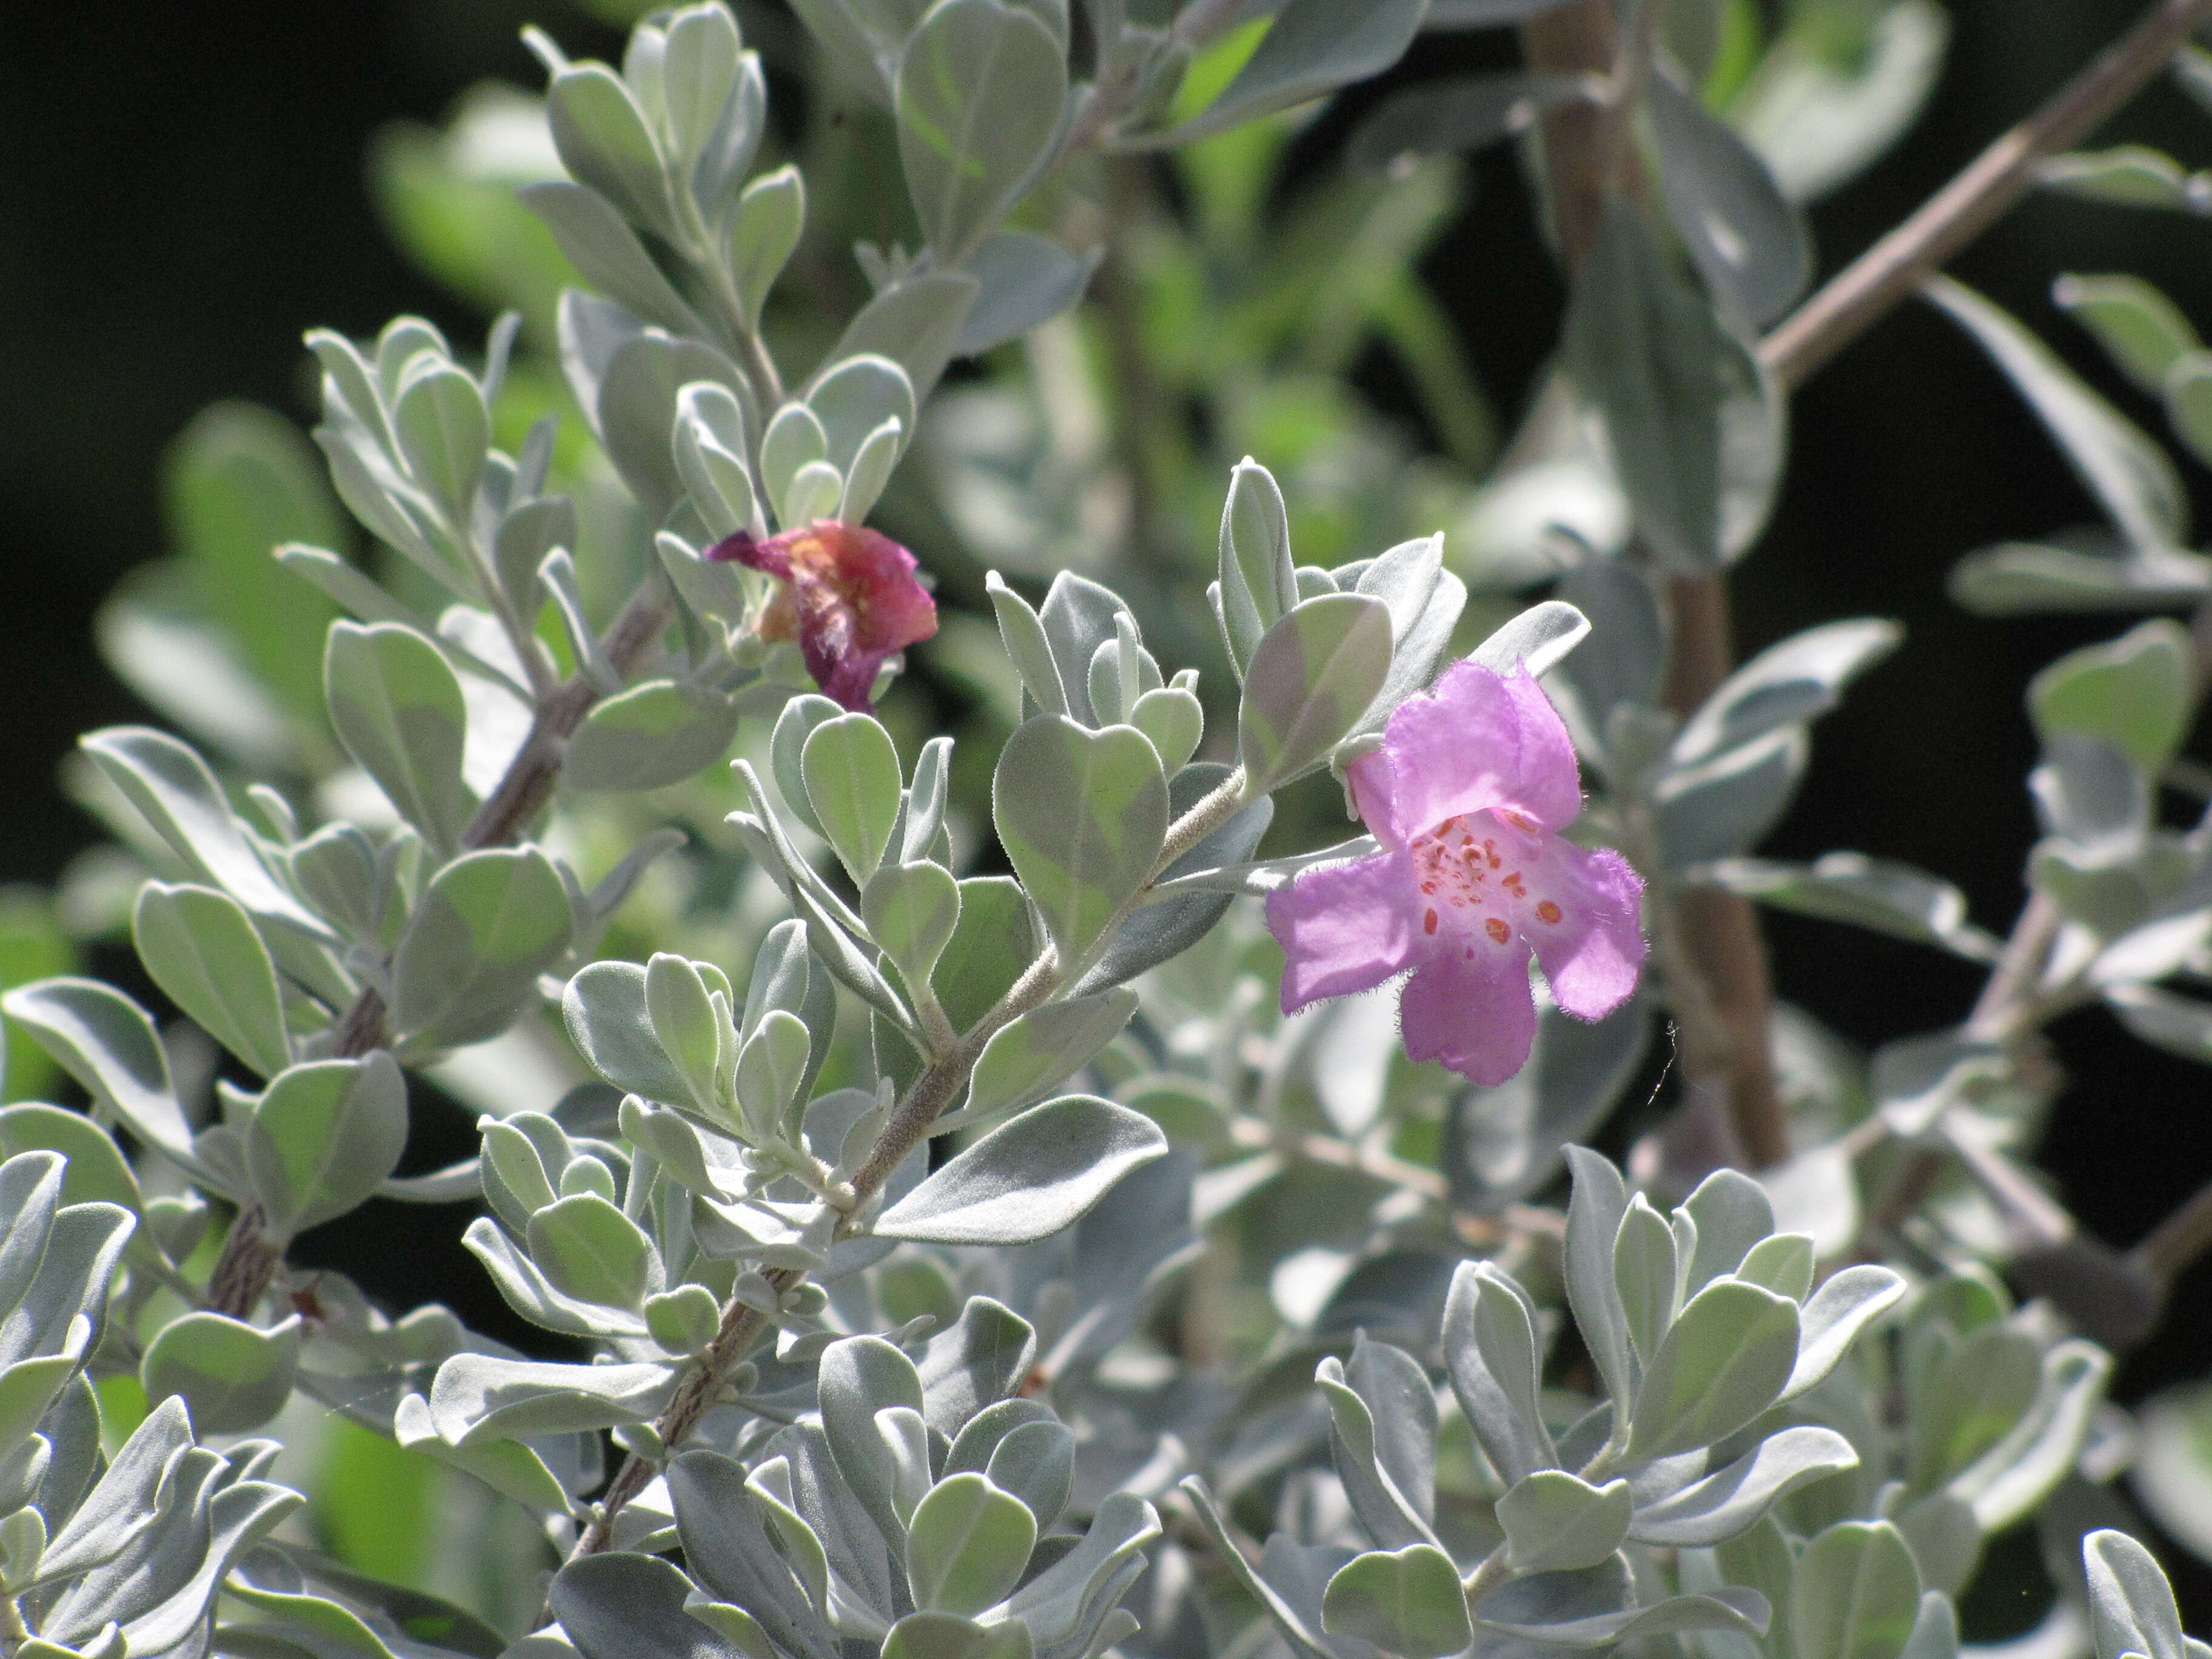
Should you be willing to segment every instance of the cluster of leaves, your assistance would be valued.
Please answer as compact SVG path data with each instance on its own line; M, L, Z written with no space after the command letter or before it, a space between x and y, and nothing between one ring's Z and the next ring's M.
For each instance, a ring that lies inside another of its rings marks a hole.
M799 0L820 89L794 164L734 14L710 0L641 21L619 67L574 61L534 33L546 93L478 95L445 134L389 134L377 170L394 220L427 264L506 312L477 356L410 317L365 343L318 331L320 457L266 411L214 410L179 451L179 559L133 582L102 622L118 668L201 744L140 727L92 733L70 783L116 836L64 887L72 914L127 933L172 1022L95 980L9 968L12 1093L66 1073L89 1103L0 1109L0 1654L638 1659L673 1650L755 1659L1205 1659L1280 1643L1308 1659L1673 1642L1708 1659L1955 1659L1960 1595L1992 1537L2040 1510L2062 1572L2053 1648L2186 1659L2169 1594L2138 1546L2090 1527L2121 1456L2094 1334L2142 1270L2096 1254L2009 1162L2049 1099L2025 1039L2093 996L2152 1041L2212 1055L2203 1010L2160 981L2207 970L2203 840L2157 823L2200 678L2183 631L2162 621L2057 663L2029 690L2046 754L2030 883L2056 931L1995 1015L1858 1060L1798 1014L1777 1018L1797 1157L1753 1181L1695 1135L1656 1134L1620 1170L1583 1150L1629 1093L1662 1011L1696 1047L1713 1017L1678 934L1689 896L1716 887L1995 963L2013 957L1936 878L1846 852L1799 867L1753 856L1808 764L1811 725L1899 640L1881 619L1836 621L1760 652L1693 707L1668 707L1668 580L1711 574L1751 549L1781 476L1785 405L1757 344L1811 275L1800 209L1893 140L1931 84L1944 27L1932 0L1804 0L1768 40L1740 0L1656 8L1608 85L1536 74L1415 85L1369 113L1347 173L1267 216L1298 106L1390 65L1420 28L1519 21L1545 0L1295 0L1273 9L1026 0ZM1276 1013L1280 956L1243 896L1375 848L1323 830L1346 769L1453 654L1543 678L1596 787L1576 834L1620 846L1647 881L1656 982L1595 1025L1544 1004L1527 1070L1486 1089L1409 1063L1371 1002ZM1613 112L1656 188L1614 197L1580 262L1557 362L1494 477L1491 416L1412 264L1455 201L1449 161L1576 100ZM2006 547L1961 566L1960 597L1993 609L2196 604L2207 585L2165 457L1986 301L1937 292L2022 386L2112 513L2125 548ZM876 520L946 549L942 672L978 688L957 736L890 663L862 710L820 694L776 614L784 587L716 550ZM288 1264L298 1235L378 1201L471 1207L463 1241L537 1342L519 1350L428 1300L394 1316L343 1275ZM459 1607L397 1567L358 1469L482 1496L515 1551ZM2196 338L2139 283L2075 278L2068 301L2191 432ZM1449 464L1417 470L1341 379L1375 337L1412 372ZM2000 1221L2076 1267L2024 1309L1980 1266ZM477 1155L421 1170L409 1148L442 1093L477 1111ZM1090 152L1109 155L1109 241L1096 247ZM1157 150L1188 198L1176 216L1141 182ZM961 568L955 537L1046 590ZM1893 1212L1935 1156L1934 1202Z

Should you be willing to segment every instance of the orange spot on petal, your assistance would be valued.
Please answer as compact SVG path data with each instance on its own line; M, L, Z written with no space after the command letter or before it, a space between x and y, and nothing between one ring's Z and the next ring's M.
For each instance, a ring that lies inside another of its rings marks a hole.
M1431 908L1425 912L1424 922L1424 933L1432 936L1437 930L1439 924L1439 917L1436 909Z
M1540 902L1534 908L1540 920L1547 924L1557 924L1561 919L1563 914L1559 906L1555 902L1547 899Z
M1506 943L1510 933L1505 921L1493 916L1486 923L1486 929L1492 939L1499 944Z

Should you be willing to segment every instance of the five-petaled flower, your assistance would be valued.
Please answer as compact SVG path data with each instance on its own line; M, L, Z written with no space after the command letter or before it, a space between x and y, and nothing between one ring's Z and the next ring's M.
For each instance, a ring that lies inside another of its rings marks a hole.
M1536 1018L1527 967L1533 949L1560 1008L1586 1020L1604 1017L1632 995L1646 946L1638 923L1642 881L1618 852L1581 848L1559 835L1582 807L1577 760L1563 722L1536 682L1524 672L1500 675L1469 659L1453 663L1428 693L1411 696L1389 716L1382 745L1347 768L1355 805L1382 850L1358 860L1311 869L1268 896L1267 922L1287 954L1280 1003L1286 1014L1319 1000L1367 990L1411 969L1400 1001L1403 1041L1415 1060L1437 1060L1478 1084L1500 1084L1521 1070L1530 1053Z
M736 561L785 583L761 619L758 633L766 640L797 639L805 666L823 694L849 710L868 711L875 678L886 657L936 633L934 601L915 577L916 562L909 551L873 529L819 520L761 541L741 531L711 549L708 558Z

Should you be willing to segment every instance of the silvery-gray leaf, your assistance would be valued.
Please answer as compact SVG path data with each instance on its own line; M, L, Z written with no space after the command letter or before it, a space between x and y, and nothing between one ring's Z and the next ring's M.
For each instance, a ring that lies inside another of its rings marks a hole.
M2000 948L1997 940L1967 921L1966 896L1953 884L1905 864L1837 851L1803 866L1756 859L1725 860L1697 871L1693 878L1799 914L1840 921L1917 942L1948 949L1971 960L1993 963Z
M607 1427L651 1419L665 1406L679 1375L677 1366L655 1364L584 1365L506 1359L492 1355L465 1352L453 1355L441 1364L428 1399L440 1437L454 1445Z
M1691 767L1782 727L1802 724L1836 708L1844 686L1897 647L1904 635L1899 624L1881 618L1854 618L1823 624L1793 635L1763 651L1733 672L1698 711L1676 739L1668 757L1674 767Z
M393 959L392 1023L403 1045L416 1053L460 1046L499 1034L537 993L538 976L556 962L569 943L572 920L567 891L550 860L535 847L470 853L440 871L429 884L402 935Z
M1388 1550L1414 1543L1437 1541L1427 1517L1419 1512L1414 1494L1401 1492L1394 1477L1396 1471L1384 1465L1377 1414L1367 1400L1346 1382L1342 1364L1331 1355L1322 1359L1314 1379L1328 1398L1331 1413L1333 1462L1363 1530ZM1369 1345L1356 1340L1355 1353ZM1370 1358L1370 1384L1375 1368Z
M1059 1659L1078 1659L1060 1650L1071 1638L1097 1629L1126 1589L1139 1551L1161 1535L1159 1518L1151 1504L1126 1492L1115 1492L1099 1504L1080 1543L1015 1591L1007 1601L1007 1617L1029 1627L1041 1654L1056 1654Z
M210 882L227 891L254 915L293 924L313 938L326 935L321 923L272 877L230 811L220 787L199 756L191 747L164 733L143 727L113 727L86 735L79 744L180 859Z
M1040 1531L1049 1528L1064 1511L1073 1485L1076 1443L1072 1431L1054 1421L1026 1423L1009 1432L994 1450L984 1471L993 1484L1018 1498L1034 1516Z
M1102 254L1100 250L1079 258L1046 237L1025 231L1001 230L988 234L967 260L965 269L980 281L980 293L960 329L956 348L958 356L975 356L1021 335L1062 313L1079 298Z
M1505 1534L1510 1563L1522 1571L1571 1571L1595 1567L1612 1557L1626 1535L1630 1523L1631 1501L1629 1482L1620 1478L1597 1487L1560 1468L1534 1472L1517 1481L1496 1501L1497 1517Z
M1103 586L1066 570L1055 577L1037 616L1055 672L1062 687L1068 715L1086 726L1100 723L1089 696L1089 668L1099 647L1117 637L1121 619L1130 616L1127 602Z
M997 0L945 0L925 13L902 51L895 79L895 110L906 183L925 237L939 258L952 264L963 259L1012 204L1059 142L1068 83L1064 48L1035 12Z
M641 329L616 342L597 378L594 401L585 406L611 461L650 520L658 526L684 494L671 440L684 388L703 381L719 386L737 403L747 432L760 430L754 391L744 373L704 339L696 325L669 334L657 328Z
M1791 1300L1739 1280L1722 1279L1690 1298L1661 1343L1637 1389L1629 1446L1630 1455L1639 1460L1672 1456L1713 1444L1747 1426L1780 1397L1798 1358L1800 1311Z
M689 1102L688 1086L653 1034L653 1021L646 1012L646 969L636 963L594 963L570 980L561 1008L571 1038L592 1068L617 1086L660 1102Z
M966 1101L957 1118L968 1121L1029 1103L1085 1066L1127 1024L1138 1005L1135 993L1118 988L1090 996L1049 1003L1030 1012L995 1032L975 1062ZM957 1124L941 1117L932 1129L940 1133Z
M2080 380L2057 356L2009 315L1965 285L1941 276L1931 278L1924 291L1930 300L1970 332L2007 374L2041 420L2070 465L2135 548L2179 548L2188 542L2188 507L2179 479L2166 453Z
M587 281L639 316L681 335L700 337L708 332L700 319L655 265L646 248L613 207L592 191L564 180L522 185L515 193L547 225L563 252Z
M1492 1466L1510 1483L1559 1461L1540 1406L1540 1358L1534 1316L1516 1283L1489 1263L1465 1262L1455 1270L1443 1316L1443 1343L1447 1370L1463 1413Z
M1948 1484L1949 1492L1970 1504L1986 1536L2017 1522L2045 1501L2079 1455L2112 1370L2110 1356L2092 1343L2071 1339L2054 1346L2043 1358L2043 1377L2033 1407L2000 1441Z
M897 1473L890 1448L877 1430L877 1413L898 1407L919 1414L924 1403L921 1382L913 1362L896 1346L879 1337L859 1336L834 1342L822 1354L818 1375L819 1405L828 1446L845 1484L893 1548L903 1547L904 1522L893 1503Z
M1231 896L1217 892L1192 892L1146 904L1124 921L1095 965L1073 988L1076 994L1089 994L1125 981L1179 955L1209 933L1230 908ZM1161 872L1162 883L1205 870L1236 865L1251 856L1273 819L1273 799L1262 799L1241 808L1227 823ZM1186 765L1169 783L1170 817L1185 813L1226 779L1230 769L1215 762Z
M1434 1545L1414 1544L1393 1551L1363 1552L1332 1575L1322 1594L1322 1626L1333 1638L1365 1643L1411 1659L1439 1659L1464 1651L1473 1642L1464 1594L1455 1563Z
M234 1433L267 1423L289 1398L303 1335L301 1318L296 1314L264 1330L214 1312L193 1310L164 1326L146 1349L140 1375L149 1399L181 1395L203 1432Z
M1784 1399L1796 1399L1826 1376L1870 1322L1895 1304L1904 1295L1904 1280L1891 1269L1868 1263L1843 1269L1827 1279L1806 1304L1802 1310L1799 1354L1783 1394Z
M1123 1173L1166 1152L1167 1142L1147 1117L1092 1096L1068 1096L1028 1110L964 1150L879 1217L873 1230L881 1236L949 1243L1021 1243L1045 1237L1080 1218Z
M1773 323L1802 292L1812 274L1813 258L1808 231L1756 153L1725 123L1662 70L1650 77L1645 97L1662 163L1663 192L1670 216L1722 312L1738 330L1750 334Z
M95 1485L50 1540L40 1561L40 1577L47 1583L61 1583L112 1560L162 1517L156 1497L179 1456L193 1443L191 1425L182 1400L173 1396L158 1402L124 1444Z
M1589 649L1572 652L1558 666L1558 678L1564 682L1588 731L1577 732L1577 746L1604 739L1614 707L1623 704L1645 708L1656 703L1667 645L1666 626L1650 578L1627 561L1599 556L1586 559L1571 571L1555 591L1555 598L1577 608L1587 617L1594 641Z
M2004 541L1969 553L1953 568L1946 586L1956 603L1976 614L1996 616L2060 611L2166 610L2192 603L2212 587L2212 560L2185 550L2119 547L2117 535L2106 530L2099 537L2100 547Z
M1621 1305L1613 1269L1613 1245L1627 1206L1626 1190L1619 1171L1604 1158L1577 1146L1565 1149L1573 1179L1565 1243L1565 1273L1569 1301L1580 1331L1613 1401L1617 1423L1625 1426L1634 1393L1636 1372L1625 1313Z
M1800 1559L1792 1594L1790 1627L1794 1646L1803 1659L1899 1659L1911 1635L1918 1616L1922 1586L1912 1554L1896 1528L1887 1522L1845 1522L1826 1528L1808 1543Z
M893 360L904 370L918 399L927 398L957 349L960 329L981 288L975 277L960 270L908 274L878 293L852 321L823 361L836 365L860 355L874 353Z
M1299 601L1285 502L1278 484L1267 470L1247 455L1232 471L1219 529L1217 598L1220 623L1231 660L1241 677L1262 635Z
M647 1322L634 1313L570 1295L551 1281L538 1264L489 1218L478 1217L471 1223L463 1237L463 1245L483 1263L501 1296L516 1312L540 1328L576 1336L608 1340L645 1335Z
M2098 1659L2118 1659L2122 1654L2144 1654L2150 1659L2185 1659L2185 1643L2171 1588L2150 1552L2125 1534L2107 1528L2091 1534L2082 1547Z
M1291 781L1322 763L1337 744L1359 730L1363 718L1383 689L1393 662L1395 644L1388 605L1364 593L1334 593L1304 600L1283 614L1256 643L1247 666L1238 715L1238 748L1249 799Z
M666 1471L668 1487L691 1571L718 1598L744 1607L794 1659L836 1659L836 1639L769 1537L766 1504L747 1488L744 1466L716 1453L692 1450L672 1459Z
M99 1334L110 1281L136 1223L128 1212L111 1205L93 1203L62 1206L46 1230L35 1273L0 1327L0 1367L7 1375L6 1387L0 1389L0 1444L10 1444L34 1429L49 1406L77 1371Z
M1433 678L1464 607L1467 589L1458 576L1442 568L1443 537L1438 535L1400 544L1370 560L1349 590L1382 599L1389 608L1394 640L1391 665L1382 687L1356 730L1362 732L1382 730L1391 712L1407 697L1425 688ZM1534 635L1552 620L1548 616L1538 618L1528 635L1539 659L1553 654L1553 645L1534 642ZM1556 648L1571 648L1571 640Z
M1637 525L1668 569L1691 571L1719 568L1729 552L1723 504L1727 436L1723 406L1757 384L1759 372L1742 344L1721 326L1705 297L1677 278L1651 230L1636 209L1617 199L1608 204L1598 235L1575 285L1564 337L1565 363L1583 399L1597 416L1614 470L1632 504Z
M1748 1528L1787 1494L1837 1472L1856 1467L1860 1459L1849 1441L1830 1429L1800 1425L1778 1431L1729 1464L1660 1501L1638 1509L1630 1524L1628 1535L1640 1542L1671 1547L1698 1547L1719 1543Z
M1590 633L1590 620L1573 605L1559 599L1547 599L1522 611L1490 634L1471 655L1473 659L1496 672L1507 675L1519 669L1537 678L1564 661Z
M398 1165L406 1143L408 1121L405 1085L398 1066L389 1054L379 1051L362 1060L310 1062L289 1068L273 1078L246 1125L246 1167L273 1235L281 1239L347 1212L366 1201Z
M1696 1224L1696 1243L1684 1282L1683 1295L1691 1297L1719 1275L1734 1273L1753 1247L1774 1231L1775 1223L1771 1200L1757 1182L1736 1170L1725 1169L1713 1172L1693 1191L1682 1206Z
M1179 146L1233 128L1377 74L1399 59L1419 27L1426 8L1422 0L1377 0L1371 5L1346 8L1332 0L1291 0L1232 80L1201 112L1149 143Z
M1036 1334L1030 1323L988 1297L971 1297L957 1323L931 1338L916 1366L923 1393L922 1413L931 1430L949 1437L957 1434L978 1412L1018 1392L1029 1377L1036 1356Z
M736 733L739 711L732 698L711 689L659 679L635 686L596 703L569 742L561 780L566 787L596 791L652 789L682 781L717 763Z
M1353 1559L1353 1551L1334 1546L1304 1547L1281 1532L1269 1537L1255 1571L1226 1534L1225 1526L1194 1476L1182 1483L1213 1540L1217 1557L1229 1562L1235 1575L1268 1613L1279 1633L1300 1659L1370 1659L1378 1650L1361 1638L1323 1632L1323 1604L1326 1587L1331 1578Z
M151 882L141 889L132 917L132 936L142 962L161 988L206 1031L264 1078L275 1076L292 1057L281 993L270 954L240 905L216 889Z
M692 1659L758 1659L685 1611L685 1599L693 1593L691 1583L672 1563L657 1557L624 1552L585 1556L564 1567L550 1587L549 1603L562 1629L586 1659L665 1659L672 1653L690 1656Z
M1673 870L1694 866L1747 850L1763 838L1787 809L1809 759L1810 740L1802 726L1788 726L1725 752L1710 763L1668 773L1657 791L1659 841L1662 860Z

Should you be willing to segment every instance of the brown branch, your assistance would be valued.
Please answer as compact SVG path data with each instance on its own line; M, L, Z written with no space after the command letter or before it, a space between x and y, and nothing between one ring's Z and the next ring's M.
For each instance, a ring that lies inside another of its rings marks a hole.
M557 780L566 744L602 694L580 672L540 702L529 732L495 788L467 824L460 842L463 852L503 845L520 836L549 799ZM251 1317L283 1264L283 1252L266 1237L264 1214L257 1204L246 1203L236 1213L208 1285L206 1308L240 1321ZM602 648L619 674L635 665L669 623L673 608L656 577L642 583L603 635ZM386 1001L374 987L363 987L337 1024L333 1048L336 1058L359 1058L386 1045Z
M1686 1090L1721 1102L1745 1160L1756 1168L1779 1163L1790 1155L1788 1128L1771 1065L1769 1036L1771 993L1767 960L1751 901L1728 892L1697 891L1673 900L1680 948L1666 964L1680 1002L1704 1015L1682 1054ZM1633 145L1625 143L1626 84L1611 0L1573 0L1521 25L1524 59L1539 74L1612 76L1617 91L1610 103L1564 102L1545 112L1540 123L1553 230L1570 274L1578 269L1595 240L1607 200L1618 194L1640 195L1644 182ZM1672 622L1667 702L1686 718L1725 678L1734 660L1725 579L1715 573L1674 579L1666 585Z
M2083 139L2165 65L2193 28L2212 15L2212 0L2160 0L2129 31L2032 115L1995 142L1948 184L1832 279L1760 343L1761 362L1787 386L1796 387L1914 290L1923 278L1953 258L2019 201L2035 183L2039 163Z
M1770 1031L1772 995L1770 966L1753 903L1742 895L1702 888L1682 894L1677 906L1685 953L1708 988L1712 1012L1726 1035L1725 1053L1711 1057L1682 1050L1686 1085L1718 1097L1746 1162L1756 1169L1780 1164L1790 1154L1789 1127L1772 1064ZM1673 627L1665 695L1669 708L1686 720L1727 678L1734 661L1733 631L1725 578L1718 572L1673 579L1666 586Z
M1568 271L1578 270L1594 244L1607 201L1620 187L1633 193L1638 181L1623 177L1614 163L1621 153L1612 139L1616 108L1589 99L1559 100L1544 110L1538 120L1552 230ZM1620 48L1611 0L1577 0L1540 14L1519 26L1523 56L1532 70L1565 76L1607 76L1613 72Z
M1054 959L1049 953L1041 957L992 1011L951 1051L927 1067L916 1080L852 1182L854 1211L873 1196L928 1133L929 1127L963 1085L986 1042L1000 1027L1043 998L1054 982ZM653 1427L665 1449L672 1453L688 1439L732 1371L767 1328L766 1316L749 1304L733 1298L706 1354L689 1370ZM616 1516L649 1482L656 1470L653 1461L632 1452L605 1493L572 1552L571 1560L611 1548ZM784 1267L764 1275L779 1297L805 1279L804 1270Z
M2212 1248L2212 1184L2203 1187L2160 1223L2130 1252L2131 1259L2152 1275L2164 1287L2170 1287L2172 1280Z
M966 1084L986 1044L1001 1028L1046 1000L1064 980L1079 978L1082 963L1061 963L1049 949L1037 957L991 1009L915 1079L854 1177L837 1234L847 1236L852 1219L929 1134L932 1125ZM767 1327L765 1316L733 1298L708 1352L690 1368L653 1427L665 1449L672 1454L690 1435L738 1362ZM1234 815L1243 803L1243 776L1240 769L1170 825L1149 880L1109 917L1100 936L1106 939L1143 898L1164 869ZM632 1452L603 1496L568 1559L573 1560L611 1548L616 1516L653 1478L653 1462ZM779 1297L805 1279L804 1271L787 1268L766 1275Z
M1996 141L1940 192L1837 276L1760 343L1760 362L1788 387L1798 386L2002 216L2034 185L2038 163L2082 139L2164 65L2193 27L2212 15L2212 0L2163 0L2033 116ZM1730 1034L1728 1085L1729 1118L1753 1164L1773 1164L1788 1154L1787 1123L1778 1098L1766 1036L1772 994L1768 964L1751 902L1736 895L1702 891L1683 901L1682 924L1691 957L1711 986L1714 1005ZM1542 124L1556 233L1571 270L1588 246L1608 191L1634 187L1611 161L1610 113L1586 106L1564 105L1547 112ZM1674 623L1668 691L1669 707L1686 716L1723 680L1733 660L1726 584L1718 574L1673 580L1668 595ZM1522 25L1523 50L1532 69L1560 72L1608 71L1614 54L1610 8L1602 0L1580 0ZM1916 1169L1894 1188L1900 1196L1923 1190L1929 1173Z

